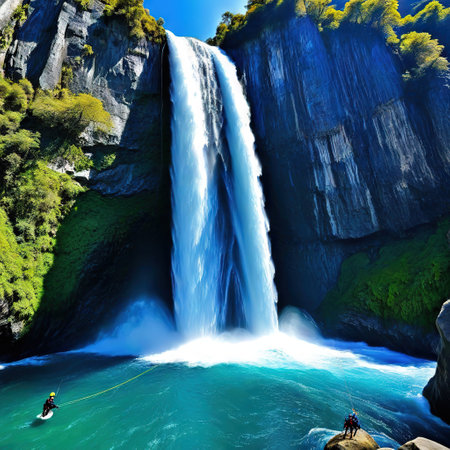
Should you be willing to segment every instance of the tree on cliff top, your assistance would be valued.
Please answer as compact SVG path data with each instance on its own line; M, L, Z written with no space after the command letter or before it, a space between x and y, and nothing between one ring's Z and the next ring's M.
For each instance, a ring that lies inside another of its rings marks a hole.
M163 21L157 20L149 14L149 10L144 8L142 0L103 0L105 4L104 14L109 17L113 16L122 17L126 22L130 30L130 36L135 37L138 39L148 38L154 42L161 43L165 36L165 31L163 27Z
M414 31L401 36L400 47L402 58L407 68L407 73L403 76L407 79L412 77L417 78L431 72L437 73L447 71L449 66L447 59L441 56L444 46L439 44L436 39L432 39L430 33L419 33Z

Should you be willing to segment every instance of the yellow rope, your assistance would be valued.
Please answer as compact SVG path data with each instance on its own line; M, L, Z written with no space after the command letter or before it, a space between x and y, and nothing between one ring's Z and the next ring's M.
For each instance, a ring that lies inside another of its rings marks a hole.
M79 402L85 400L98 396L110 391L118 388L132 381L133 381L158 367L158 365L155 365L149 369L121 383L109 388L99 392L80 398L70 401L64 403L59 406L65 406Z

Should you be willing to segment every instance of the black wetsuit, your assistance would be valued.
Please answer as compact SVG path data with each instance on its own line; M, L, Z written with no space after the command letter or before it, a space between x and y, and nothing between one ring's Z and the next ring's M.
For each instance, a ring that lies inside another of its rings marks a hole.
M58 408L58 406L54 404L54 400L52 398L48 398L43 406L43 410L42 417L45 417L51 409Z
M344 439L346 437L348 429L349 431L350 429L350 438L352 438L353 432L354 427L353 422L351 417L349 417L345 419L344 426L345 431L344 435Z

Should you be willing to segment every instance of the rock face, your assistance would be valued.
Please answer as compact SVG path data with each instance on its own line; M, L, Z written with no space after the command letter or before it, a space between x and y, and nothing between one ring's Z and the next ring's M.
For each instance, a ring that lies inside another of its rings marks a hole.
M436 321L436 325L441 338L440 350L438 356L438 362L435 375L428 383L423 392L424 396L428 399L433 413L437 415L450 424L450 299L444 303ZM407 448L416 448L414 447L404 447ZM427 447L417 447L420 448L429 448Z
M99 135L88 129L82 134L82 145L89 153L102 155L114 153L117 157L113 166L101 171L94 170L75 173L75 167L62 159L53 162L51 169L70 174L92 189L109 196L127 196L126 200L143 191L151 191L150 195L159 199L149 216L133 225L133 230L124 229L114 242L99 242L88 249L76 291L70 295L76 299L64 318L56 323L43 311L37 312L27 341L16 343L21 330L9 321L8 305L0 304L0 339L4 345L0 350L1 355L11 359L32 354L71 348L95 336L101 323L116 314L131 297L155 295L168 302L171 298L170 285L170 227L167 162L164 158L165 147L162 142L163 115L170 112L163 110L165 88L162 82L162 46L145 39L139 40L130 37L127 23L120 18L103 16L104 2L93 0L88 11L82 11L73 0L30 0L27 20L15 32L13 41L6 52L0 53L0 62L6 75L14 79L28 78L36 88L52 89L60 83L63 67L71 68L73 75L69 88L76 93L89 93L103 101L104 108L111 114L113 125L110 135ZM0 0L0 25L9 21L9 17L22 0ZM93 55L85 55L85 45L92 46ZM97 211L91 211L94 220ZM139 272L146 270L145 277Z
M361 429L359 429L353 438L349 439L348 434L345 439L343 432L333 437L325 446L325 450L365 450L380 449L379 445L375 441L368 433Z
M408 442L401 446L398 450L449 450L449 448L430 440L420 437Z
M386 347L395 349L404 353L412 354L426 358L434 359L438 351L439 341L439 336L434 332L429 332L423 331L412 325L404 323L392 321L386 321L376 317L369 317L365 315L347 312L343 314L339 315L339 320L334 323L331 328L324 330L325 335L338 336L351 341L358 341L362 340L370 345L382 345Z
M104 4L97 0L93 2L91 10L82 12L74 2L62 0L31 0L28 19L16 34L15 39L9 49L5 61L5 73L14 79L26 78L44 89L52 89L59 83L63 65L71 66L73 73L73 79L70 84L71 91L90 93L103 101L105 109L111 114L114 126L110 135L106 137L87 132L84 136L85 145L106 144L129 149L143 149L153 145L159 152L161 123L161 46L143 39L138 41L130 38L127 26L120 18L106 18L102 15ZM84 45L90 45L95 53L91 56L84 56Z
M449 210L449 203L441 200L449 197L450 165L448 147L450 90L443 80L437 80L419 99L408 96L403 83L399 62L380 37L365 30L363 37L358 30L342 30L322 34L308 18L292 18L287 22L262 31L257 38L243 39L227 50L235 61L245 84L252 111L252 117L259 155L263 166L263 178L269 216L272 228L271 235L281 304L296 302L300 306L314 311L337 278L341 263L345 257L363 248L368 237L399 234L420 224L431 222Z

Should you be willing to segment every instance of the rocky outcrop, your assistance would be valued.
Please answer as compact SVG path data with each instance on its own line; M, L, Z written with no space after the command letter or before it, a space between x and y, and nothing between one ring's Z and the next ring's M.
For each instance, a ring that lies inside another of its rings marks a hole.
M386 450L395 450L390 448L380 448L374 439L368 433L361 429L357 431L356 435L351 439L347 436L345 439L343 433L338 434L328 441L323 450L369 450L373 449ZM398 450L450 450L446 447L427 438L419 437L406 443L398 448Z
M343 259L368 245L367 237L399 234L420 224L431 222L449 210L449 203L442 200L449 197L450 167L448 149L450 90L443 80L438 80L418 98L408 94L405 90L399 61L378 34L352 29L321 33L308 18L292 18L287 22L261 31L259 36L246 40L244 35L239 43L227 49L235 61L245 84L252 111L252 117L259 155L263 166L263 181L272 230L271 235L281 304L296 302L300 306L313 311L320 303L331 286L335 284Z
M325 450L365 450L380 449L379 445L375 441L368 433L361 429L351 438L347 437L344 438L344 434L341 433L333 437L325 446Z
M383 320L380 318L354 312L350 312L339 315L339 319L332 323L328 322L327 327L324 331L325 335L334 336L339 336L347 340L354 341L362 341L375 346L383 342L383 346L405 353L407 353L426 358L433 359L438 352L439 338L437 334L433 332L427 332L423 328L400 322L396 322L392 320Z
M419 437L415 439L408 442L401 446L398 450L449 450L449 448L428 439Z
M440 314L435 322L441 338L440 348L437 365L436 372L432 379L429 381L423 392L424 396L428 399L432 412L437 415L450 424L450 299L443 304Z

